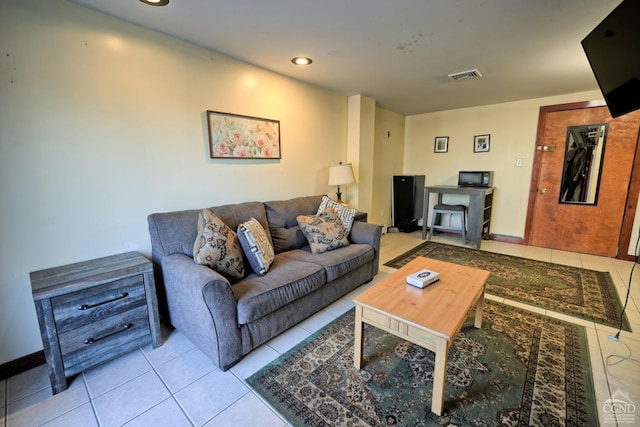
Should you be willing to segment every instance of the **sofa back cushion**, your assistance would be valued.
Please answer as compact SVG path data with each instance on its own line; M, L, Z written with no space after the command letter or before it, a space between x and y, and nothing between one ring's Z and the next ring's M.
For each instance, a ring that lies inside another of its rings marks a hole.
M149 229L154 256L166 256L177 253L181 253L193 257L193 249L198 230L198 210L185 210L165 213L155 213L148 216ZM237 230L238 225L255 217L265 229L267 235L271 240L264 204L260 202L247 202L236 204L224 205L210 208L211 211L233 230Z
M317 212L323 197L321 194L317 196L311 196L301 197L280 201L270 201L264 203L275 254L290 250L302 248L309 243L303 234L298 224L296 217L300 215L315 215Z

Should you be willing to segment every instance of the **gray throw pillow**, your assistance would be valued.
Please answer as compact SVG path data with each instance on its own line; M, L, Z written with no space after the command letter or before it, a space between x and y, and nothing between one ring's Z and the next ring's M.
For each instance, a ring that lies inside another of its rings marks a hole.
M275 257L273 247L263 227L255 218L251 218L250 220L239 225L237 234L242 248L253 271L257 274L262 275L266 274Z

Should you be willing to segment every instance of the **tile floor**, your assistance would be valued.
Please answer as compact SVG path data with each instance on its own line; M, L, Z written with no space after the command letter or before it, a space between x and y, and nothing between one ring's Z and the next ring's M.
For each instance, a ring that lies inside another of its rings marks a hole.
M227 372L220 371L178 332L163 328L164 344L158 348L144 347L75 377L66 391L52 397L45 364L0 382L0 427L39 426L184 426L284 426L288 424L257 397L245 383L244 379L312 333L353 306L351 300L362 287L255 350ZM608 337L616 334L614 329L541 310L548 315L583 324L587 327L593 373L601 425L610 426L640 425L635 407L640 407L640 311L640 269L634 272L627 312L635 333L622 332L618 342L611 341ZM610 272L623 302L633 262L492 241L482 241L482 249L496 252ZM372 283L392 271L382 264L422 242L420 232L384 234L382 241L380 273ZM613 396L634 405L627 413L621 413L619 421L609 418L611 412L605 401ZM457 245L458 238L444 234L433 239Z

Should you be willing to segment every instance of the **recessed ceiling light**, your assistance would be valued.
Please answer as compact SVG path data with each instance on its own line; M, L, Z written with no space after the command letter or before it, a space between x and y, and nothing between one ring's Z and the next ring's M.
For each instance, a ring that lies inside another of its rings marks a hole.
M154 6L164 6L168 5L169 1L170 0L138 0L141 1L143 3Z
M308 65L312 63L312 61L310 58L306 57L295 57L293 58L292 58L291 62L296 65Z

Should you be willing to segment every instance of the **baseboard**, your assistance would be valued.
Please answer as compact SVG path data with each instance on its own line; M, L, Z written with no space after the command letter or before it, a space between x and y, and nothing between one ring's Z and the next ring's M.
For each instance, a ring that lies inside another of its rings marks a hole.
M44 352L43 350L39 351L0 365L0 380L4 380L11 377L46 363Z
M518 237L514 236L510 236L497 234L490 234L489 239L492 240L509 243L524 245L524 241L523 238Z

